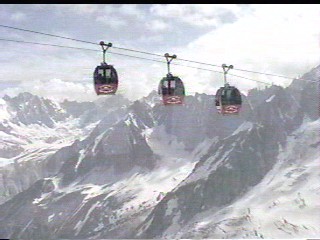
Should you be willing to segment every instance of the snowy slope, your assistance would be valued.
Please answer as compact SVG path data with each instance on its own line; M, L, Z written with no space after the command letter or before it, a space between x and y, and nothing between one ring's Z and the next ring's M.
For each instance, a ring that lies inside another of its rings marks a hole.
M14 195L26 189L40 178L48 176L50 170L46 169L47 158L63 147L70 145L77 139L81 139L88 135L97 122L89 123L83 127L80 124L80 119L73 117L68 113L56 102L38 97L29 93L20 93L17 97L11 98L7 96L0 100L0 177L0 204Z
M320 190L319 174L320 166L319 162L320 156L319 148L320 144L320 119L313 121L307 121L289 137L287 146L281 150L278 156L278 162L259 184L254 187L238 200L226 207L218 211L215 209L211 209L198 214L185 226L172 227L166 230L163 235L167 238L261 238L316 238L320 236L320 204L319 200Z
M193 168L195 163L190 154L184 150L182 146L177 150L179 144L172 138L165 133L163 127L145 128L143 134L146 138L148 144L151 148L158 156L158 164L152 172L140 167L136 167L127 172L115 174L112 169L107 169L102 166L93 168L83 179L78 178L69 185L61 184L61 177L58 176L45 179L45 185L52 186L47 190L43 190L44 186L37 192L32 193L22 199L30 199L23 203L26 209L35 209L33 223L27 226L29 219L25 218L21 214L21 220L26 229L19 233L28 236L28 234L38 234L32 230L38 223L44 216L51 229L47 234L54 234L54 236L65 237L75 236L81 238L95 237L96 238L110 238L116 235L125 238L133 235L135 230L147 216L156 204L169 192L175 187L190 173ZM88 179L94 182L93 178L94 174L98 177L104 175L104 184L100 184L88 183ZM8 216L7 220L11 222L7 208L0 208L0 212L4 216ZM4 204L7 205L11 202L18 201L18 197L11 200ZM40 235L36 235L38 239Z
M41 126L33 124L27 126L23 124L17 125L10 123L11 129L10 134L0 132L2 136L0 143L1 149L11 152L13 152L12 148L16 148L20 151L11 156L2 152L0 160L0 174L2 175L2 179L0 182L0 203L12 196L26 189L37 180L47 176L48 171L45 166L50 161L49 157L60 149L71 144L77 139L81 139L85 137L95 125L95 123L89 125L85 128L81 128L77 127L77 119L69 119L68 121L58 122L53 129L46 126Z

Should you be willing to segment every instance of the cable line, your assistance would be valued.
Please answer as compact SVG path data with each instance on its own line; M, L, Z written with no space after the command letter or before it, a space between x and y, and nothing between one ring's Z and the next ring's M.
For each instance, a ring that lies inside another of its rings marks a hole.
M45 33L32 30L25 29L9 26L4 25L0 24L0 27L2 27L16 30L28 32L44 35L54 37L70 40L77 41L79 42L92 44L97 45L97 43L95 43L87 41L77 39L68 37L61 36L53 34Z
M66 46L62 45L50 44L43 43L33 42L18 40L6 39L0 38L0 41L6 41L11 42L24 43L36 45L51 46L55 47L68 48L73 49L86 50L100 52L99 50L84 48L78 47Z
M86 50L91 51L100 52L100 50L91 49L78 47L65 46L63 45L49 44L43 43L33 42L18 40L4 39L0 38L0 41L4 41L22 43L37 45L40 45L56 47L73 49L82 50ZM109 51L109 53L117 55L129 57L134 58L151 61L161 63L166 64L166 62L159 60L152 59L136 56L129 55L121 53L117 53L112 51ZM171 63L174 65L192 68L195 69L213 72L223 74L223 72L219 71L211 70L213 69L208 69L197 67L185 65L176 63ZM265 84L267 85L271 85L271 83L263 82L245 77L236 75L230 74L231 75L253 81Z
M15 27L0 24L0 27L12 29L22 31L34 33L48 36L60 38L79 42L86 43L94 45L99 45L98 43L82 40L63 36L52 34L31 30ZM264 75L271 76L288 79L292 80L293 79L297 79L293 77L289 77L276 74L258 72L258 71L247 70L238 68L234 68L233 70L246 72L251 73L260 74ZM116 49L128 51L145 54L160 57L164 57L160 54L157 54L149 52L121 47L112 46L115 50ZM220 68L222 66L215 64L207 63L191 60L181 58L177 58L177 60L193 63L195 63L209 66L218 67ZM303 80L307 81L316 82L311 80L299 78L299 80Z
M82 40L77 39L63 36L61 36L53 34L45 33L37 31L25 29L9 26L4 25L0 24L0 27L2 27L17 30L34 33L48 36L60 38L74 41L91 44L95 45L99 45L98 43ZM162 55L148 52L136 50L124 48L122 47L117 47L113 46L114 49L117 49L129 51L140 53L157 56L159 57L163 57Z
M48 46L72 49L83 50L98 52L102 52L99 50L86 48L78 47L67 46L63 45L51 44L35 42L26 41L18 40L6 39L0 38L0 41L14 42L19 43L29 44L38 45ZM120 53L109 51L109 53L122 56L128 57L145 60L161 63L166 64L166 62L164 61L136 56ZM195 69L213 72L223 74L223 72L204 68L191 66L178 63L171 63L171 64L179 66L187 67ZM272 85L272 83L263 82L263 81L256 80L242 76L237 75L233 74L229 74L229 75L249 80L268 85ZM317 81L313 81L311 82L315 82Z

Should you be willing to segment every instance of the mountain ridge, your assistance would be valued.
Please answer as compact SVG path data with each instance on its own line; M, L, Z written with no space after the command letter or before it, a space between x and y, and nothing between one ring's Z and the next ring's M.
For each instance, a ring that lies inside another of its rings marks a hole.
M252 225L241 215L244 209L232 220L230 208L234 205L239 207L240 201L249 201L247 197L251 190L262 184L271 172L294 155L293 146L301 141L307 141L308 137L303 137L303 131L310 135L308 144L299 154L311 149L309 165L304 171L309 172L315 180L314 170L317 144L320 140L312 132L318 129L317 120L319 118L317 102L319 95L317 83L295 80L288 88L272 86L263 90L252 90L244 98L243 110L239 116L222 116L216 113L213 95L199 94L186 97L186 105L176 107L163 107L153 91L146 97L130 103L122 97L103 99L93 105L88 103L76 110L79 103L71 102L62 103L66 112L62 114L52 111L50 118L57 125L44 125L50 136L59 124L72 126L64 134L78 132L67 141L57 145L58 139L50 141L34 152L34 160L29 153L15 157L16 167L5 179L6 183L19 179L12 173L19 169L19 164L26 162L32 163L38 161L41 165L38 175L30 185L12 193L0 207L0 216L7 216L0 220L0 225L7 229L0 232L0 237L21 238L118 238L214 237L273 236L264 229L260 231L256 222ZM25 129L38 122L22 112L19 118L27 124ZM53 105L40 99L33 102L48 110ZM319 66L306 75L319 81ZM215 218L208 218L208 225L196 219L209 213ZM299 227L300 231L308 236L314 236L315 230L305 230ZM280 236L287 237L297 233L283 226L287 232ZM278 190L276 183L289 180L275 177L273 189ZM291 171L290 164L283 169L278 168L286 174ZM294 162L296 169L304 169L299 165L301 160ZM28 95L15 100L18 105L25 97L34 98ZM39 153L50 146L54 147L47 153ZM238 230L237 224L251 230ZM7 129L9 133L18 127L9 122L13 130ZM298 188L304 193L309 192L308 188ZM260 217L253 211L249 217ZM8 169L12 164L4 165L3 171ZM108 104L114 103L112 108L104 108ZM283 222L274 222L279 227ZM308 222L306 228L314 226ZM18 223L13 216L19 217ZM32 111L26 106L26 112ZM15 183L7 186L19 186ZM92 109L84 110L90 105ZM23 210L18 206L25 206ZM26 172L25 179L29 177Z

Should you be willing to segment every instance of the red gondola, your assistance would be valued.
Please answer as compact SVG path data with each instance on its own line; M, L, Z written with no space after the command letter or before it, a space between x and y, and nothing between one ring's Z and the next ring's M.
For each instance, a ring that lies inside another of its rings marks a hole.
M164 105L179 105L183 104L184 101L185 91L184 85L182 81L179 77L175 76L173 76L170 72L170 64L173 59L176 58L176 55L170 56L167 52L164 56L166 57L168 69L168 73L166 77L162 78L159 84L158 91L159 94L162 95L162 100Z
M222 65L224 72L224 79L225 83L224 87L219 87L221 88L217 90L215 97L215 104L218 111L220 113L224 115L226 114L229 115L235 114L235 115L239 114L241 107L242 103L241 94L239 90L235 87L234 86L230 86L226 81L226 75L229 70L233 68L233 66L231 65L227 67L225 63Z
M108 65L105 61L105 54L108 48L112 46L112 43L106 44L102 41L100 43L101 47L102 45L103 53L103 61L100 66L96 67L93 74L95 91L96 91L97 95L113 95L116 93L118 86L118 77L116 69L111 65Z

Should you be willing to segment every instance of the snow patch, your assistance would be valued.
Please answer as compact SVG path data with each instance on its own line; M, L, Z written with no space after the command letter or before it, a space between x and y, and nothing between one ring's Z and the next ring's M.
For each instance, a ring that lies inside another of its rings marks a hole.
M55 216L55 214L51 214L53 215L48 216L48 222L51 222L52 221L54 216Z
M15 161L13 159L1 158L0 159L0 167L4 167L5 166L13 163Z
M251 130L253 126L252 122L245 121L245 122L240 125L232 134L233 135L235 135L243 131L249 131Z
M92 149L93 154L94 153L96 149L97 146L101 140L104 136L107 131L113 128L109 128L109 129L100 134L96 139L95 139L93 148Z
M0 121L6 120L10 118L10 114L7 109L7 105L5 100L4 102L4 100L0 98Z
M178 208L178 199L176 198L173 199L168 202L166 213L165 215L168 216L170 216L173 212L174 209Z
M75 236L76 235L78 235L82 228L84 224L88 219L91 213L96 207L99 203L100 202L97 202L93 204L88 211L84 219L79 221L76 225L74 229L76 230Z
M103 229L104 226L103 223L99 222L98 226L92 231L101 231L99 230Z
M79 157L77 162L75 166L75 171L77 171L79 166L83 159L84 159L85 155L84 152L85 154L85 149L81 149L79 152Z
M86 201L91 198L95 197L104 193L104 191L102 191L102 187L104 186L94 185L86 185L87 189L86 189L80 193L82 194L86 194L87 196L85 197L83 201Z
M275 95L273 95L266 100L264 101L266 102L270 102L274 99Z

